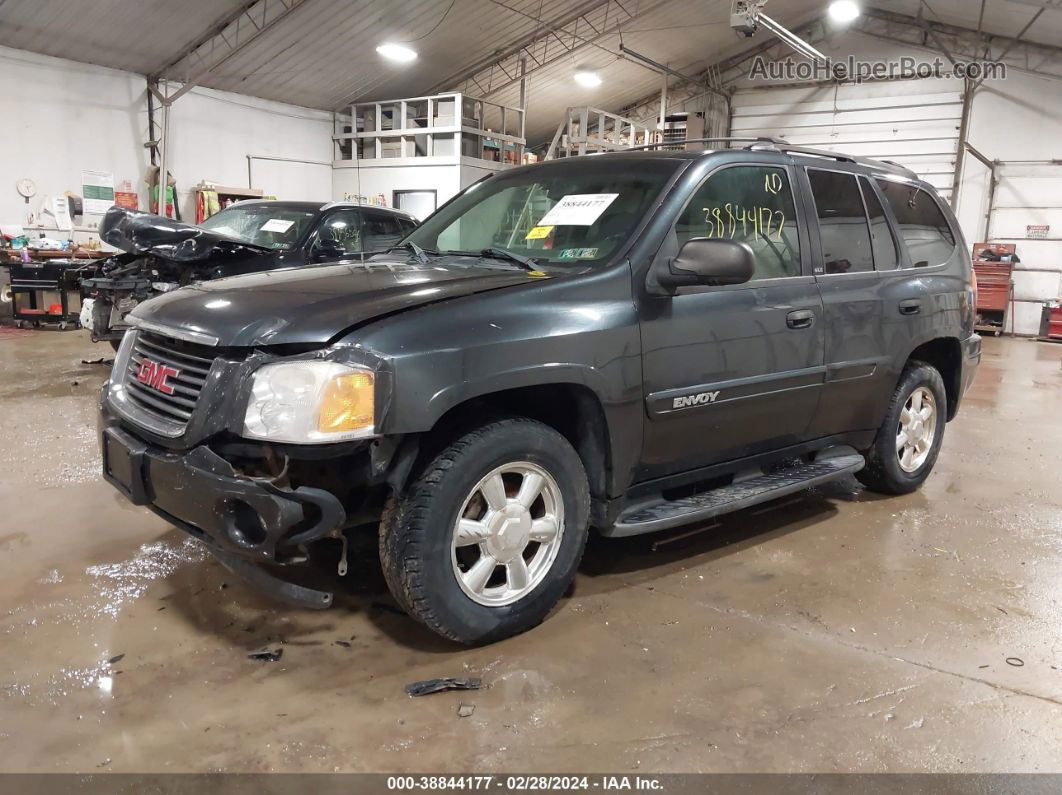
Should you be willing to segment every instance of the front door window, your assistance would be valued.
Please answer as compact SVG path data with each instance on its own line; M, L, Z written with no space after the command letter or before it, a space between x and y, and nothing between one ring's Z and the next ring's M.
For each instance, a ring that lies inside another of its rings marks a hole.
M788 176L784 168L761 166L735 166L716 171L697 190L675 226L678 247L694 237L720 238L744 242L752 248L756 262L753 280L795 276L800 275L800 251L795 208Z

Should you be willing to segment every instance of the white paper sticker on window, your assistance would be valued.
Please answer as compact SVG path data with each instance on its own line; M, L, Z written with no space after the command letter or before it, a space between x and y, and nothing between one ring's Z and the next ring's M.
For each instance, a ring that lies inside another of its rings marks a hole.
M588 226L593 224L619 195L614 193L606 194L574 194L566 195L550 210L539 220L536 226Z
M260 227L260 231L285 233L294 225L294 221L279 219L271 219Z

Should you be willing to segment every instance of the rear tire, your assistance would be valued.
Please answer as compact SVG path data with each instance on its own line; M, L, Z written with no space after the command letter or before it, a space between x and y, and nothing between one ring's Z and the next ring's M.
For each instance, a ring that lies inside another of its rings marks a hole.
M460 435L417 472L403 494L390 498L381 521L380 554L383 572L392 595L409 614L443 637L465 644L484 644L524 632L542 621L571 584L586 543L589 514L588 480L578 454L561 434L542 423L524 418L497 419Z
M885 494L896 495L910 493L919 488L931 472L940 450L946 422L947 402L946 393L940 373L930 364L913 360L906 366L887 409L885 418L870 449L865 452L867 464L856 476L868 489Z

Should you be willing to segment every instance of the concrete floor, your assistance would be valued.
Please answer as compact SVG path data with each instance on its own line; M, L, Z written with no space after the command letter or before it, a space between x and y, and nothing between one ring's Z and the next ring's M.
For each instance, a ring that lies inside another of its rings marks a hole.
M78 332L0 330L0 348L0 771L961 771L1062 771L1062 488L1062 345L986 338L984 362L960 417L949 426L937 468L921 493L891 500L862 492L854 480L729 517L705 532L592 544L573 592L540 629L481 650L453 648L394 611L371 561L338 608L321 613L279 607L251 592L161 519L127 504L98 476L93 403L106 368L81 361L111 354ZM465 674L483 677L484 690L409 699L402 686L416 679ZM247 651L282 639L285 654L276 664L248 660ZM455 714L462 703L476 706L471 718Z

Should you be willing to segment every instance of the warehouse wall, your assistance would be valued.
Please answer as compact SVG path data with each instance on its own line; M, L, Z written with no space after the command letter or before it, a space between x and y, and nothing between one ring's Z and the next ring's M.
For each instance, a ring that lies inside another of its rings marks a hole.
M248 187L248 155L262 157L280 157L309 162L288 162L255 158L252 168L256 184L252 186L283 199L328 201L332 194L332 122L331 113L196 87L173 104L170 123L171 145L168 168L177 181L181 204L187 218L195 218L191 202L193 187L203 178L230 187Z
M905 165L936 186L946 199L950 199L962 110L961 81L933 78L854 85L807 85L770 87L762 82L740 81L735 95L732 135L779 135L794 143L895 161ZM1015 243L1022 262L1016 267L1014 329L1019 334L1037 334L1041 303L1062 296L1062 174L1062 166L1014 165L1000 167L989 240ZM974 98L967 141L988 157L1000 161L1045 160L1062 156L1062 82L1011 69L1006 81L986 81ZM984 240L989 181L987 169L968 155L956 210L969 245ZM908 55L927 60L937 56L932 50L908 48L855 33L838 36L819 49L838 59L854 52L863 60ZM1052 241L1024 240L1029 224L1050 224Z
M1062 157L1062 81L1012 71L1005 82L985 83L973 99L969 143L990 159L1003 161L998 170L989 237L992 242L1015 243L1021 261L1014 270L1014 330L1020 334L1037 334L1043 301L1062 298L1062 165L1024 164L1016 161L1045 161ZM958 209L960 221L971 243L984 239L990 179L987 169L974 158L966 156ZM1027 225L1049 225L1048 240L1029 240L1026 229Z
M99 170L113 173L116 183L129 179L139 196L141 208L146 208L146 186L143 181L148 166L146 82L143 76L0 47L0 104L6 115L0 130L0 223L25 223L28 211L38 212L45 195L60 195L67 190L81 194L81 170ZM203 178L239 188L248 186L248 155L318 162L288 162L256 158L253 166L256 186L281 198L328 200L331 196L332 127L329 113L197 87L174 104L170 123L171 141L169 169L177 180L181 209L186 219L195 217L191 189ZM14 181L23 176L35 180L38 194L28 207L14 190ZM87 216L76 239L91 237L99 216ZM51 218L44 224L54 231Z
M6 115L0 127L0 222L25 224L28 211L38 213L46 196L60 196L67 190L81 194L81 170L104 170L112 172L117 182L127 179L137 184L142 180L149 158L142 145L146 137L145 78L123 72L0 47L0 106ZM27 205L15 191L15 181L25 176L35 181L38 193ZM43 223L54 230L50 218Z

